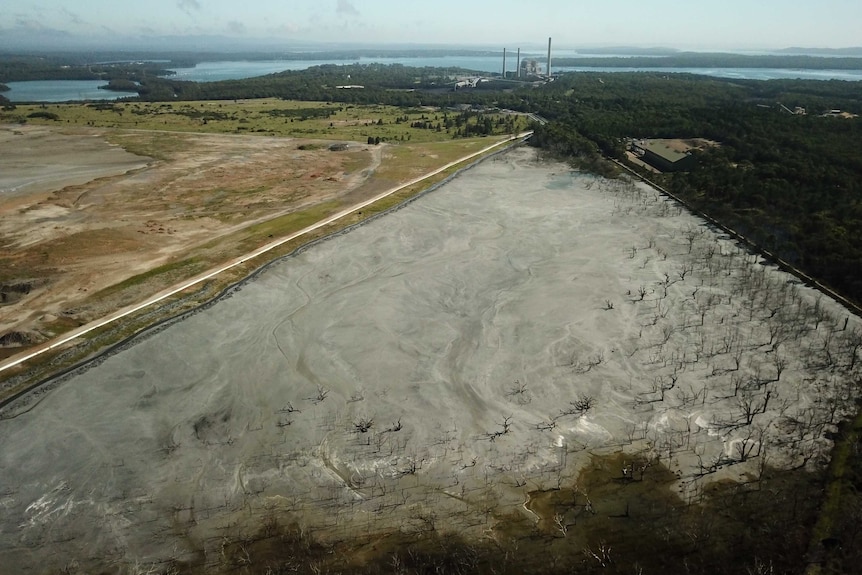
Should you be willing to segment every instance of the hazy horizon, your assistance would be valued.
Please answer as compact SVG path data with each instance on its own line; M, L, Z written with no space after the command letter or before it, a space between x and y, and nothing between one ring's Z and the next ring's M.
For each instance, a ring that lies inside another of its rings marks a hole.
M112 0L92 0L84 5L76 0L5 0L6 24L0 24L0 50L64 49L192 49L197 50L274 49L307 44L347 47L394 45L410 47L458 46L475 49L510 47L538 49L552 36L556 49L617 46L666 47L684 50L774 50L792 47L819 48L846 48L862 45L857 23L862 20L862 4L843 0L825 0L817 5L791 2L764 2L756 4L735 0L704 6L659 0L649 3L621 0L610 9L598 5L578 6L559 0L549 0L526 7L511 0L462 2L439 0L432 5L384 0L293 0L288 4L278 0L258 0L252 7L227 0L152 0L146 3L118 3Z

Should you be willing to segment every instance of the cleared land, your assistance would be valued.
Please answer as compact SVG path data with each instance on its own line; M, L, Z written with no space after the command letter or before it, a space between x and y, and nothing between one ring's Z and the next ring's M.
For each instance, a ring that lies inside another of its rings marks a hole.
M201 269L209 261L225 260L236 248L220 240L251 225L313 207L319 209L359 187L380 162L383 150L361 146L334 154L321 145L311 150L299 150L300 141L282 138L243 138L213 135L184 135L141 133L111 134L111 138L130 147L157 145L168 159L157 161L127 153L106 141L104 133L54 133L45 128L17 127L8 131L9 146L28 148L32 161L24 166L4 157L3 171L19 192L0 194L1 230L5 250L0 263L7 292L15 295L14 286L25 286L0 309L0 333L18 332L24 341L40 341L62 317L71 323L97 317L117 305L108 298L87 298L88 294L98 292L160 265L194 256L201 258L193 268ZM70 162L92 166L91 172L102 170L104 176L63 179L54 167ZM142 299L153 286L141 285L137 291L124 290L124 300ZM53 176L50 188L37 184L29 194L29 182L47 172ZM115 169L110 163L112 156L122 156ZM89 145L87 152L78 148L81 140ZM176 270L175 278L190 270Z
M373 121L360 118L374 113L378 134L395 118L395 108L369 107L330 111L326 105L267 101L184 104L173 113L169 105L128 105L130 111L143 109L132 123L145 129L88 128L79 126L119 126L126 109L121 105L111 107L72 105L50 106L60 120L43 120L43 125L10 125L0 129L2 145L11 152L0 158L0 235L4 249L0 259L0 360L156 292L172 284L321 219L337 211L486 146L488 139L453 139L442 130L408 129L404 144L371 146L353 142L345 150L329 151L332 141L280 137L280 133L308 133L348 142ZM249 115L254 119L280 118L276 136L245 136L242 131L188 112L200 107L226 109L226 114ZM399 117L433 117L434 111L399 112ZM304 121L307 110L324 110L325 114ZM214 132L237 131L240 135L191 132L194 128ZM152 130L159 126L170 127L171 132ZM319 130L295 127L318 124Z
M330 544L305 571L386 552L392 536L418 539L450 533L498 546L501 556L524 548L542 565L576 555L597 569L612 556L637 549L638 541L609 539L636 525L658 541L682 519L680 537L693 547L724 544L721 521L752 494L769 496L769 521L745 519L766 533L777 523L782 544L804 549L808 542L795 514L813 498L771 482L770 467L806 469L822 466L831 444L827 434L854 408L862 342L859 322L838 306L742 250L648 188L572 173L563 165L538 163L532 150L521 149L482 164L401 210L279 262L216 305L189 317L76 375L49 393L8 407L0 424L0 481L5 512L0 520L0 562L26 574L75 562L80 569L163 570L182 563L211 571L265 572L266 566L288 567ZM744 483L723 513L680 516L685 503L707 502L724 482ZM276 558L288 524L307 554ZM621 452L618 458L598 463L594 456ZM351 555L331 553L346 541Z

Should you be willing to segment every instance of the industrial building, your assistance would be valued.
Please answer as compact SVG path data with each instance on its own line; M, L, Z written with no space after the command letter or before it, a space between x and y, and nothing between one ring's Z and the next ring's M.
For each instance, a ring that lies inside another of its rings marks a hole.
M632 143L632 151L645 162L663 172L671 172L686 171L692 169L696 163L696 157L687 151L683 152L673 149L664 142L653 140L637 140Z
M537 76L541 74L540 66L537 60L531 59L523 59L520 64L520 76Z

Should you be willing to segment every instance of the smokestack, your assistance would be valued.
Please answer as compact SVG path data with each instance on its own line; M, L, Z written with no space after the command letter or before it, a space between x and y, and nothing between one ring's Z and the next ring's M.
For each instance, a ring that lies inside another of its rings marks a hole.
M549 37L548 44L547 65L547 75L551 77L551 43L552 39L553 38Z
M503 53L503 68L502 75L505 80L506 72L506 49L504 46Z
M516 78L520 78L521 59L520 58L520 48L517 49L516 71Z

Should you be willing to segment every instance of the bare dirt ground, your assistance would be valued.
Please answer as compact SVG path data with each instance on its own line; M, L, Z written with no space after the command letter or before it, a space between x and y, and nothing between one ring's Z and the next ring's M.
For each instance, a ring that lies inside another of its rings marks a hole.
M548 535L547 550L574 549L579 556L587 540L567 537L567 530L588 532L608 517L636 517L647 504L634 492L610 502L591 498L600 487L577 483L596 454L622 453L604 486L638 480L650 466L666 468L667 482L650 490L667 493L668 509L704 500L713 486L741 482L758 491L767 468L804 470L825 465L837 423L855 409L862 345L859 320L836 304L761 260L646 186L574 173L561 164L538 162L533 150L519 149L484 162L414 204L278 262L226 298L109 357L33 400L9 405L0 412L0 563L26 574L67 567L129 574L165 571L174 561L195 563L208 572L235 572L260 561L252 546L268 524L295 523L300 532L338 541L383 533L454 533L479 541L492 541L507 553L537 534L527 529L516 542L507 539L512 522L523 522ZM568 503L542 507L537 498L567 485ZM790 510L795 501L784 498L774 506ZM241 542L235 555L225 551L230 542Z
M252 224L337 199L357 189L380 164L383 147L352 146L343 152L329 152L328 143L282 138L141 132L111 132L110 140L104 131L79 129L66 130L31 126L7 126L0 128L0 143L5 151L0 157L0 262L0 359L23 346L45 340L63 326L80 324L111 310L96 302L81 306L89 295L205 246L217 262L218 240ZM125 297L132 301L147 296L150 286L142 286L139 291L129 290ZM122 148L152 153L160 158L131 154Z
M703 138L689 138L685 139L666 139L654 140L664 144L673 150L683 153L693 150L702 150L720 145L719 143L714 141Z

